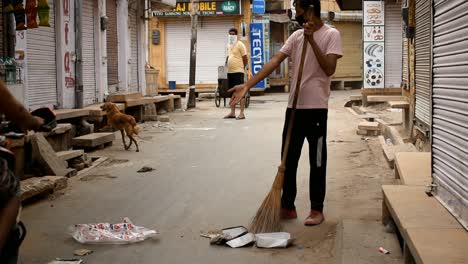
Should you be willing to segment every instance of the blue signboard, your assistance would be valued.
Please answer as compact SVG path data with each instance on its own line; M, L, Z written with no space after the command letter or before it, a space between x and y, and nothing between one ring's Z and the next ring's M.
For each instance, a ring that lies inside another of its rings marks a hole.
M264 65L264 43L263 24L259 23L251 23L250 26L251 53L251 63L252 75L256 75ZM265 80L260 81L254 88L265 88Z
M253 4L252 11L254 14L264 14L265 12L265 0L253 0Z

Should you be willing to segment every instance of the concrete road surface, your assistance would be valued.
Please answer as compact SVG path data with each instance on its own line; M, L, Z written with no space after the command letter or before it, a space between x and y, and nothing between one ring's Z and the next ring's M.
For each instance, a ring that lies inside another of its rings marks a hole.
M209 245L209 240L200 236L199 232L240 225L247 225L271 186L280 161L281 134L288 94L275 94L252 98L251 106L246 110L246 120L225 120L221 118L228 113L228 108L216 108L213 101L198 102L197 109L170 114L171 124L144 123L140 139L141 152L125 151L119 138L107 149L92 154L106 157L110 159L85 176L73 178L65 191L28 206L23 210L22 217L28 228L28 235L21 250L21 262L27 264L46 263L58 257L73 257L74 250L84 248L92 249L95 253L81 258L87 263L99 264L108 263L341 263L402 263L400 251L394 235L385 233L380 221L382 196L380 185L392 183L393 173L386 164L377 138L364 140L355 133L359 119L343 107L348 97L359 91L341 91L332 93L329 116L328 192L325 208L326 221L318 227L305 227L302 222L308 213L308 146L304 146L298 176L298 219L284 223L284 229L297 239L291 248L270 250L252 247L237 249ZM67 232L69 226L77 223L118 222L124 217L129 217L135 224L157 229L161 232L157 239L131 245L82 245L74 241ZM136 173L143 165L155 168L152 172ZM391 251L391 255L383 255L377 251L381 245Z

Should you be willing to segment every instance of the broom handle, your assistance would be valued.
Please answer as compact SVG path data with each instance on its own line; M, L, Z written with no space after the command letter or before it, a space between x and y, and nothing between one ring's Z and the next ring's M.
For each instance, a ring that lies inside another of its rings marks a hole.
M292 131L293 126L295 118L297 103L300 90L301 86L301 84L306 53L308 44L307 36L304 33L304 39L303 44L300 64L298 73L297 80L291 114L288 124L288 127L286 136L285 143L282 155L281 167L284 169L286 164L287 156L291 139Z

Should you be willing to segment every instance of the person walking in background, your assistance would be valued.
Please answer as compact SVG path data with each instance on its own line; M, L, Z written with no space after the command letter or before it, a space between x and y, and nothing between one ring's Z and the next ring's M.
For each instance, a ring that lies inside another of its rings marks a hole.
M228 75L227 73L228 81L228 85L230 89L236 86L244 83L244 75L245 69L248 64L248 60L247 51L245 45L240 41L238 41L238 32L236 28L230 28L229 33L228 54L227 63ZM240 101L240 114L236 117L235 113L236 105L230 105L231 110L229 114L223 118L245 119L245 113L244 115L245 105L245 95Z

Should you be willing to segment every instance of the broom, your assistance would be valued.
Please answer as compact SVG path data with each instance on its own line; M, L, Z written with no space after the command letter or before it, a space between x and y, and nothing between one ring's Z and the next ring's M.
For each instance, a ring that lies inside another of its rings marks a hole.
M296 86L290 119L288 123L288 128L286 136L284 148L283 150L281 164L278 169L274 182L270 191L259 208L250 225L250 231L254 233L258 233L275 232L280 231L281 227L280 220L281 200L281 196L284 179L285 166L292 133L292 128L294 123L297 103L301 85L304 62L308 44L307 38L304 34L304 40L301 57Z

